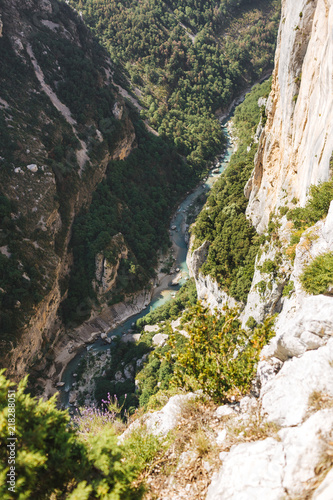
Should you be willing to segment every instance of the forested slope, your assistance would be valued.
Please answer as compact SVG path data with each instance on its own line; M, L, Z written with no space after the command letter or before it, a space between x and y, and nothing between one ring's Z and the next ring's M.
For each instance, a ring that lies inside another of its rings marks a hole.
M112 59L125 74L128 80L120 83L135 86L134 90L146 109L142 114L159 133L173 142L180 153L198 169L221 147L222 133L213 113L220 108L225 108L243 87L254 81L273 65L274 50L279 17L279 2L275 0L263 1L178 1L164 2L160 0L139 1L71 0L70 4L78 9L87 23L109 51Z

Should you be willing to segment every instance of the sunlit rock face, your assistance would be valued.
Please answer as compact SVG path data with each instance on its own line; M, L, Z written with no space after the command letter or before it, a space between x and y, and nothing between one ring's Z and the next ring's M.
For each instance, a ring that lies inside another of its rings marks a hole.
M333 0L298 1L284 0L282 4L282 11L271 93L266 107L267 123L261 138L254 171L246 189L249 199L247 214L259 232L263 232L267 225L270 213L278 206L284 205L295 197L304 205L309 186L329 179L329 168L333 145L332 123L333 119Z

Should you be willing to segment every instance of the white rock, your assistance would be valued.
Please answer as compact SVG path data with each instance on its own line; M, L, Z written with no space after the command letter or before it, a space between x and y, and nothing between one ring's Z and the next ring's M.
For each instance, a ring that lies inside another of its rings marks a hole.
M159 411L152 413L148 413L141 419L134 421L118 439L119 443L123 442L129 434L144 424L146 426L146 430L154 435L166 436L171 430L177 426L189 401L193 400L198 396L193 393L189 393L185 395L178 395L171 397L166 405Z
M123 381L123 375L121 371L117 371L115 374L115 380L118 381Z
M223 458L223 464L218 475L215 476L208 490L206 500L283 500L285 492L282 485L284 462L283 445L272 438L269 438L263 441L242 444L232 447L227 457Z
M299 427L283 429L277 433L282 441L285 457L285 467L283 481L283 486L290 496L294 498L301 495L309 480L315 476L314 467L320 460L324 449L327 443L325 436L329 436L333 427L333 409L326 409L318 412L311 416L304 424Z
M124 375L126 379L131 379L133 377L134 371L133 366L130 364L129 364L125 366L124 371Z
M77 395L76 391L71 391L69 394L69 403L71 404L75 403L77 399ZM74 384L73 385L74 387Z
M137 342L140 340L141 336L141 334L132 334L129 333L122 335L123 336L119 339L123 342L130 342L132 343Z
M150 332L154 332L159 330L159 325L145 325L144 327L144 331L150 333Z
M262 411L267 417L268 421L273 421L280 425L285 426L297 425L302 421L307 411L308 405L308 399L312 392L317 391L333 395L333 368L332 364L333 356L333 338L326 345L315 351L308 351L300 358L293 358L285 362L279 373L264 386L261 392Z
M173 331L174 331L180 327L181 319L181 317L180 317L175 320L171 321L171 327Z
M283 365L282 361L272 356L268 361L263 360L258 363L257 371L257 375L261 388L265 386L268 381L275 377Z
M232 407L228 405L225 405L218 407L215 412L216 417L221 418L235 413Z
M323 0L312 2L305 0L285 0L282 4L281 21L271 93L266 107L268 117L264 132L260 140L259 153L252 179L251 193L247 213L260 233L267 227L269 216L277 204L283 204L286 192L291 200L295 195L303 206L310 185L329 179L329 167L332 150L333 124L333 82L331 76L333 72L332 44L333 6L331 1Z
M258 399L253 397L247 396L245 396L240 402L240 411L243 413L250 413L257 409L258 405Z
M183 468L187 467L197 459L198 455L194 450L190 450L182 453L181 454L179 457L178 465L177 467L177 471L178 471Z
M293 356L300 356L308 350L315 349L324 344L329 337L333 336L333 297L321 295L304 297L296 310L283 311L278 319L276 327L276 336L271 342L269 346L263 350L263 355L274 356L284 361Z
M227 433L226 429L222 429L224 430L219 431L217 436L216 439L216 443L219 445L223 444L223 443L225 440Z
M27 166L27 170L28 168L31 172L36 173L38 170L38 168L36 164L30 164L28 165Z
M154 335L153 339L152 337L152 342L154 346L159 346L159 347L163 346L166 342L169 336L166 334L159 333L159 334Z
M107 337L107 333L103 332L100 334L100 338L103 340L105 340Z
M228 452L220 452L219 455L219 459L223 462L229 454Z
M136 365L137 367L141 367L146 360L148 359L149 355L148 353L145 354L141 357L143 358L141 358L136 361Z
M314 494L312 498L312 500L332 500L333 496L333 469L331 469L320 486L317 489Z

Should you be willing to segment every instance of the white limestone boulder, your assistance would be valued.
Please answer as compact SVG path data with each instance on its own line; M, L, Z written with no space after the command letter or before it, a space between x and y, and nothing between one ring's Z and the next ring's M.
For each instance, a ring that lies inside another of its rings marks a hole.
M284 426L298 425L304 418L307 412L309 396L315 391L319 391L333 396L333 338L326 345L314 351L308 351L299 358L293 358L285 362L278 374L264 385L261 392L262 412L268 420Z

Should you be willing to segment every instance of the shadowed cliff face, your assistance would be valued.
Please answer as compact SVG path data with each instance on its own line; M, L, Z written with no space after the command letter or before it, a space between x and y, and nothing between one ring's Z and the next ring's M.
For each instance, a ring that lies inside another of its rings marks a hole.
M89 204L95 187L103 179L109 160L126 158L135 145L135 132L123 100L113 86L111 79L112 67L107 55L92 38L80 19L66 4L45 0L16 1L2 0L0 4L1 26L0 49L1 57L0 90L1 167L0 172L0 257L1 275L0 336L2 353L6 356L4 363L17 376L24 374L27 365L31 364L38 353L55 342L61 330L57 314L60 302L66 292L66 288L60 289L60 283L69 271L71 260L68 250L72 224L75 216L83 205Z
M247 214L260 233L266 228L271 211L296 197L304 205L309 185L328 180L330 159L333 147L332 130L333 114L333 82L332 78L333 64L332 44L333 4L331 0L300 1L284 0L282 10L272 89L266 108L267 122L260 143L254 171L248 186L251 190Z

